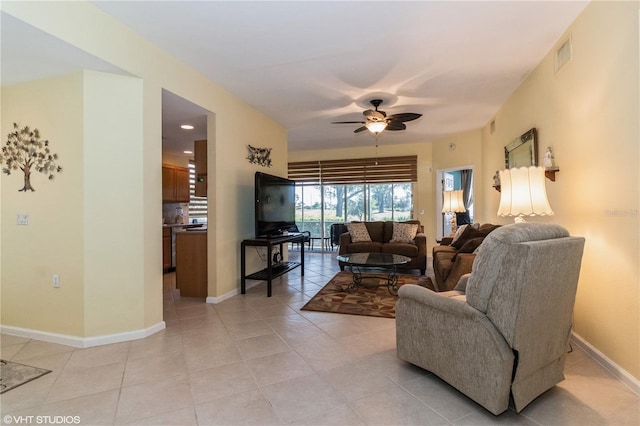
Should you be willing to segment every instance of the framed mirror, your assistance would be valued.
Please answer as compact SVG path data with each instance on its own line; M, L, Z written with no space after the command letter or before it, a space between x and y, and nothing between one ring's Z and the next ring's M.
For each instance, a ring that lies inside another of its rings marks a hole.
M505 165L506 169L522 167L536 166L538 161L537 154L537 133L536 128L532 128L516 139L504 147L505 153Z

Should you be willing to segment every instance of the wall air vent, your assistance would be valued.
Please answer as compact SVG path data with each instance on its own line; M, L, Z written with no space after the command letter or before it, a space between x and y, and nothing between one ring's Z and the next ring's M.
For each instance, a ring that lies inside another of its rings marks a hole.
M555 71L556 73L564 67L567 63L571 61L572 57L572 47L571 34L560 46L556 51L555 56Z

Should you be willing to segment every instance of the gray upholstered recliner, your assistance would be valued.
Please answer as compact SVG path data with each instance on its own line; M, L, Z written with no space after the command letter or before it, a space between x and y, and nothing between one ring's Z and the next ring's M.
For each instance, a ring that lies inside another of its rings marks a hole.
M405 285L400 288L396 311L397 352L400 358L432 372L497 416L507 409L512 394L515 409L518 413L535 398L564 379L563 369L570 336L572 315L585 238L570 236L564 228L556 225L529 223L502 226L486 237L474 261L472 274L464 277L454 291L437 293L415 285Z

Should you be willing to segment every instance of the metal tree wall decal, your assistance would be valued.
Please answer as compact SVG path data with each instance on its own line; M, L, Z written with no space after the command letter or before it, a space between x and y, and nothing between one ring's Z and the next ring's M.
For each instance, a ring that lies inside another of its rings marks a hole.
M58 155L50 152L49 144L49 140L41 140L38 129L31 130L28 125L21 129L15 122L13 126L14 131L8 134L6 143L0 153L0 163L6 166L2 168L2 172L8 175L13 171L20 169L24 174L24 186L18 192L35 191L31 184L30 179L32 169L40 173L47 175L50 180L54 179L54 174L62 172L62 167L57 165Z

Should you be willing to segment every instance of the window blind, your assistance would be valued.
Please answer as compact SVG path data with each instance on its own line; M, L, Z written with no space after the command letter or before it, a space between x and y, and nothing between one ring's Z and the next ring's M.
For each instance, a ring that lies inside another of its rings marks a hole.
M188 208L189 214L189 219L207 218L207 197L199 197L195 195L195 165L193 161L190 161L188 166L189 170L189 183L190 199Z
M293 162L288 163L288 177L302 185L327 185L377 183L406 183L417 182L417 156L403 156L399 157L366 158L358 159Z

